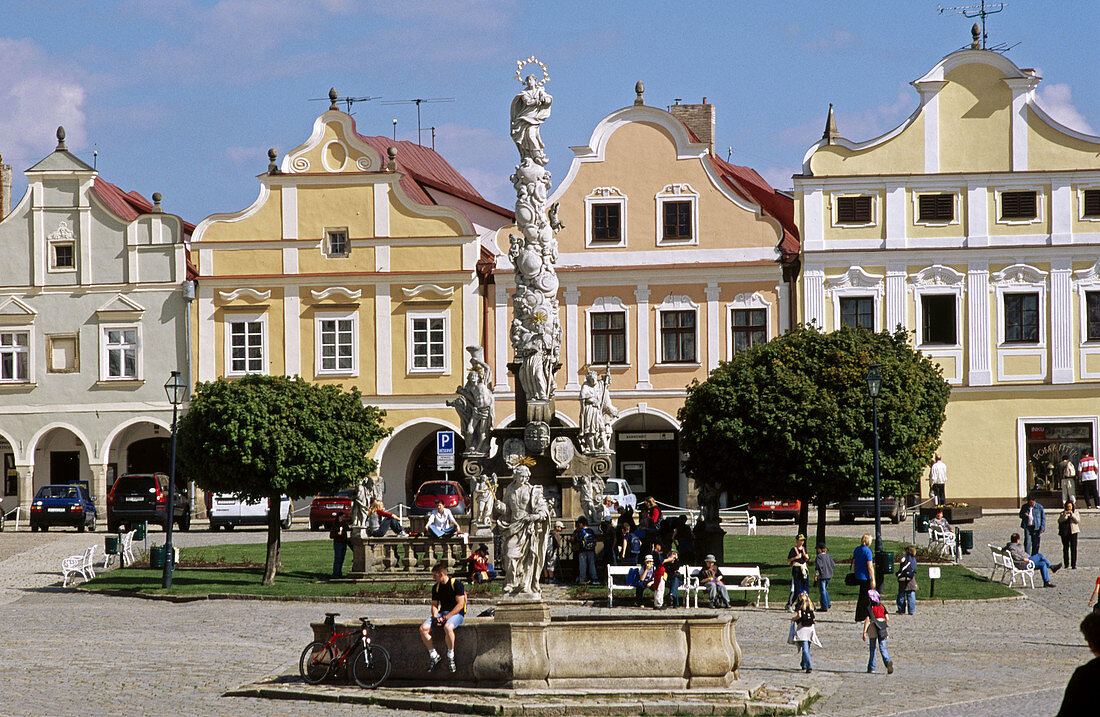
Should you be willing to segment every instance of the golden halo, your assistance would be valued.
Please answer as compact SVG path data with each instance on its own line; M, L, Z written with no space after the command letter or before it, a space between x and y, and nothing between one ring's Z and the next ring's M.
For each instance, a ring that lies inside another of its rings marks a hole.
M524 84L523 68L529 64L534 64L541 68L543 76L542 80L537 81L537 86L542 87L550 78L546 64L538 60L534 55L526 59L516 61L517 67L515 76L520 85Z

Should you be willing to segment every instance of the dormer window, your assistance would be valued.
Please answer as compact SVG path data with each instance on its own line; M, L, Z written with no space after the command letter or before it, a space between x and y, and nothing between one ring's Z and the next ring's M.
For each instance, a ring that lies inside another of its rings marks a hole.
M56 231L49 235L48 239L49 271L65 272L76 271L75 238L67 223L62 221Z

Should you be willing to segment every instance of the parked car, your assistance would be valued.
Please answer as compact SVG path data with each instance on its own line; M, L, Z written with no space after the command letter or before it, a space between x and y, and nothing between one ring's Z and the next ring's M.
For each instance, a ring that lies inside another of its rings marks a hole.
M874 500L873 496L855 498L839 502L840 523L852 523L858 517L869 518L873 519L875 515ZM881 496L881 517L890 519L892 523L896 524L907 518L907 510L903 498L895 496Z
M75 527L79 532L94 530L97 513L95 505L85 484L68 484L46 485L39 489L31 505L30 526L32 532L40 530L47 531L50 527L59 526Z
M355 488L340 491L333 496L318 496L312 501L309 515L310 527L314 531L332 527L338 521L349 521L356 492Z
M801 509L801 501L796 499L766 498L749 501L748 512L759 520L797 520Z
M120 527L132 528L136 523L145 522L159 525L166 530L168 525L167 505L170 476L162 473L150 474L125 474L118 477L107 496L107 522L109 532L117 532ZM182 532L189 530L191 519L190 503L186 491L176 485L175 489L172 519Z
M618 505L620 510L624 508L628 507L635 511L637 510L637 499L635 494L631 490L629 484L625 479L619 478L608 478L605 484L604 497L611 497Z
M445 507L450 509L455 515L462 515L468 513L471 506L471 502L462 485L455 481L427 481L421 485L410 509L411 514L418 515L424 515L435 509L437 500L442 500Z
M228 531L238 526L253 525L266 526L269 512L269 499L249 501L235 494L227 493L207 493L205 498L209 520L209 530L215 531L223 527ZM284 529L290 529L293 519L293 504L289 497L284 495L281 499L280 508L280 520Z

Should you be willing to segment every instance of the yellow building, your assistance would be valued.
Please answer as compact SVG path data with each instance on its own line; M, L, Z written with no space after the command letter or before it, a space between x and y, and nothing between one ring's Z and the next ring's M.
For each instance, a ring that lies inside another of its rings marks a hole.
M678 413L692 379L704 380L710 370L742 348L773 338L789 326L797 247L792 198L774 190L754 170L726 163L713 155L715 108L712 104L674 105L668 111L645 105L640 84L634 104L609 114L597 124L587 144L575 148L569 171L547 202L560 204L557 216L565 225L557 235L559 294L563 334L556 397L557 420L573 427L579 422L579 392L588 367L611 373L611 400L621 413L614 425L615 476L626 478L639 496L650 494L669 505L696 505L696 488L681 470ZM513 396L505 364L514 359L508 333L512 318L513 269L505 251L511 226L499 231L490 344L486 353L494 363L498 424L508 425Z
M359 387L367 403L384 408L393 433L376 448L388 506L405 502L421 481L435 477L434 432L444 428L456 430L454 411L445 405L464 376L465 346L484 343L482 283L477 266L496 229L512 219L511 212L489 203L435 151L412 143L358 135L353 118L338 109L335 103L317 118L310 137L260 177L259 197L243 211L212 215L195 227L191 252L199 275L193 314L194 360L197 381L250 374L299 375L310 381Z
M823 138L807 151L801 173L793 178L802 243L802 318L831 330L847 323L879 330L901 325L915 332L916 347L938 362L953 388L940 451L948 467L947 500L973 501L990 508L1016 506L1030 490L1051 488L1051 470L1065 453L1077 460L1084 449L1096 451L1100 368L1100 233L1100 139L1059 124L1038 105L1034 91L1042 78L993 51L969 49L951 53L912 84L919 95L918 107L901 125L877 138L855 143L840 136L831 109Z

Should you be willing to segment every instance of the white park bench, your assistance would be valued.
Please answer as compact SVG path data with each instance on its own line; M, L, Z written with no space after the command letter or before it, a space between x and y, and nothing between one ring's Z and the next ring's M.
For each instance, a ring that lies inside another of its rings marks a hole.
M1030 559L1024 568L1017 567L1009 550L989 545L993 562L993 569L990 577L991 581L998 570L1002 571L1000 579L1003 583L1005 577L1009 577L1008 586L1013 586L1017 576L1021 581L1021 588L1029 581L1033 590L1035 565Z
M756 517L751 515L748 511L731 511L728 515L728 523L735 528L742 527L746 528L746 535L753 535L757 534L757 522Z
M929 551L935 553L939 553L942 557L954 559L957 547L957 542L955 532L930 525L929 528Z
M628 575L631 570L641 570L638 566L609 566L607 568L607 577L608 607L612 607L613 603L613 595L616 591L634 594L636 589L634 585L627 584L626 580Z
M74 555L63 559L61 567L63 575L63 587L67 587L69 579L79 575L83 576L86 582L95 577L94 566L93 568L94 554L96 546L92 545L81 555Z
M722 581L729 593L740 592L756 592L755 606L759 606L761 595L763 596L766 609L769 605L768 596L770 588L770 579L761 575L759 566L743 567L731 567L719 566L722 577ZM688 568L690 578L689 589L695 592L696 608L698 604L698 592L703 589L698 574L701 568ZM741 585L747 578L753 578L752 585Z

